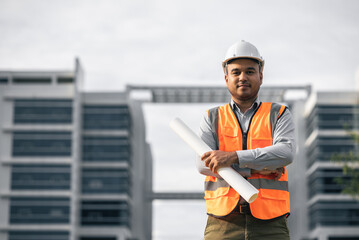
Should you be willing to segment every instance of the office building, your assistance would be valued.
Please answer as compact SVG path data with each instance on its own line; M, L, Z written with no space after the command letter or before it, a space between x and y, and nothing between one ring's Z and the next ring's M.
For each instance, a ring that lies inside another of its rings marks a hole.
M359 92L318 92L312 94L305 104L298 107L296 110L305 114L296 118L298 133L299 140L298 153L295 161L290 168L290 185L292 214L289 218L292 239L305 240L350 240L359 239L359 201L348 195L342 194L343 186L336 182L334 178L341 177L347 178L342 171L342 165L334 161L335 154L342 153L347 154L351 152L358 153L358 146L350 136L350 131L357 131L359 122Z
M226 103L230 97L225 87L128 85L124 92L87 92L83 90L84 73L78 59L74 71L4 71L0 72L0 236L2 240L150 240L152 236L152 200L157 199L168 200L203 199L203 193L175 192L152 192L152 162L150 145L145 141L145 125L142 107L143 102L160 103ZM288 167L292 214L289 219L292 240L318 240L359 239L359 204L349 196L340 194L342 187L333 182L333 177L342 175L340 167L330 161L332 153L357 149L342 126L358 129L358 93L311 93L311 86L263 87L260 91L260 100L284 103L291 108L297 128L298 152L294 162Z
M151 157L149 146L145 141L145 128L140 103L128 100L125 92L113 93L91 93L82 91L83 71L78 60L74 71L0 72L0 165L0 240L123 240L151 238L151 200L145 195L151 193L151 170Z

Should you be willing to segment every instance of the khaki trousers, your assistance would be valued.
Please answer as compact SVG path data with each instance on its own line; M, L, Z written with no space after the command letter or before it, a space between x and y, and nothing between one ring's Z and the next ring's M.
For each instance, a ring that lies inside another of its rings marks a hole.
M208 215L208 219L207 224L205 231L205 240L273 240L290 240L286 219L284 216L280 217L270 220L260 220L255 218L249 214L242 214L237 212L223 218L216 218Z

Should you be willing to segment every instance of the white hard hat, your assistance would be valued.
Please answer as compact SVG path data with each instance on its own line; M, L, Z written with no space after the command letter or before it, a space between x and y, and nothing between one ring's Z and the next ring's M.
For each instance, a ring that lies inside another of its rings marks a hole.
M258 60L261 65L262 69L264 65L264 60L255 46L250 43L243 40L241 40L241 41L234 44L228 49L224 60L222 64L223 68L225 68L228 61L239 58L248 58Z

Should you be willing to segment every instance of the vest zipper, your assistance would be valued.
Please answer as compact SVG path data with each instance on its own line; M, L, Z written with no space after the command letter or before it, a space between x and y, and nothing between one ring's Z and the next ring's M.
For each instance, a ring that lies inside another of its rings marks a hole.
M241 125L239 120L234 110L234 109L231 108L233 113L236 118L242 134L242 150L247 150L247 144L248 138L247 140L249 130L251 125L252 120L254 116L257 112L261 105L261 103L258 104L260 105L258 105L250 119L248 126L247 132L244 132Z
M247 150L247 138L249 127L248 128L247 132L244 133L242 130L242 150Z

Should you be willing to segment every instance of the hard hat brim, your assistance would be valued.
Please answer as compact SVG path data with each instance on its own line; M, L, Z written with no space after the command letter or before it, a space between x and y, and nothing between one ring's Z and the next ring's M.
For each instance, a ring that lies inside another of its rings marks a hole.
M239 56L241 57L237 57L229 58L222 62L222 66L225 71L226 64L231 61L237 59L252 59L257 61L261 64L261 68L263 69L265 61L264 60L264 59L251 56Z

